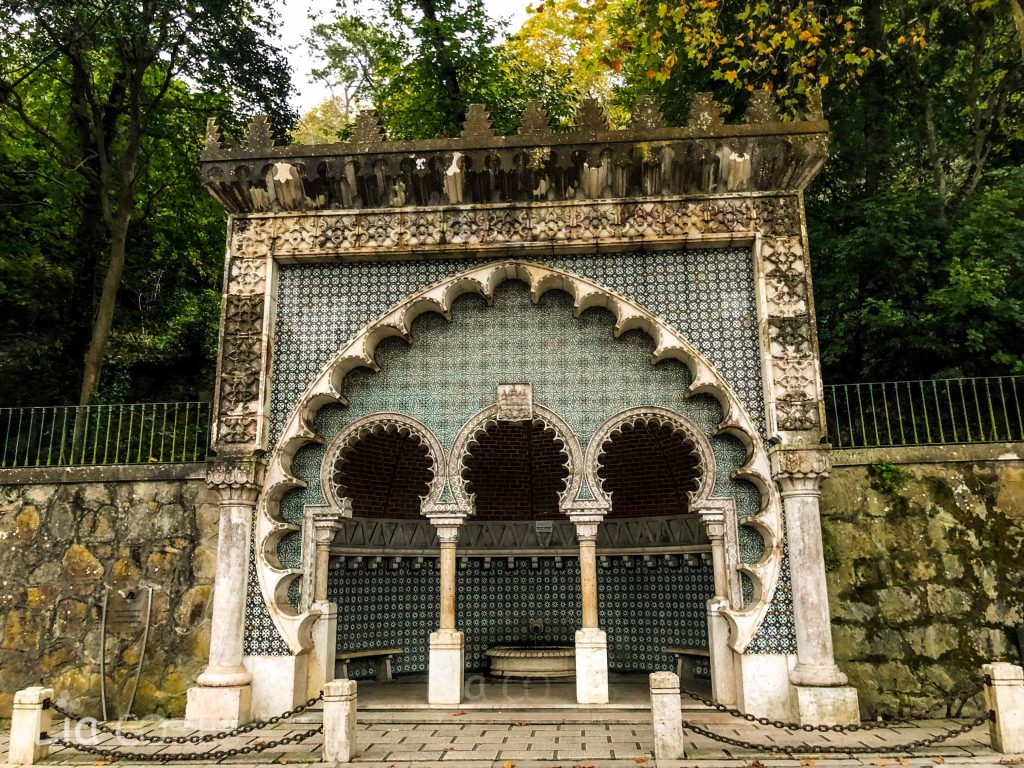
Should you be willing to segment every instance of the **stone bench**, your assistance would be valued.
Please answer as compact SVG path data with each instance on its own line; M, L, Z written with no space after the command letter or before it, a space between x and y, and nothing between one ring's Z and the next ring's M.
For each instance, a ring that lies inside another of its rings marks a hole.
M399 647L390 648L372 649L353 651L337 651L336 656L336 665L335 674L337 679L348 679L348 665L351 660L369 659L373 660L376 674L376 681L392 681L392 667L391 663L393 656L404 654L404 649Z
M710 651L706 649L686 647L666 647L663 652L673 655L676 660L676 664L677 668L676 673L680 681L687 680L691 681L694 680L694 660L698 658L705 658L710 659Z

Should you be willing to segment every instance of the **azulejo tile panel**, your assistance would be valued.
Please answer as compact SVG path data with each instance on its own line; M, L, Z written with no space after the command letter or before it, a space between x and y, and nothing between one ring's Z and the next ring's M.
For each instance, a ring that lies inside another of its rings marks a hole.
M377 347L378 374L359 369L348 376L344 387L352 406L324 408L317 417L316 430L328 439L352 419L384 410L404 412L430 425L447 448L466 419L493 401L496 384L502 381L532 381L536 401L554 410L567 421L584 446L598 424L618 410L639 405L662 405L685 413L710 435L721 417L719 405L710 397L682 398L690 374L680 362L650 365L651 340L638 331L613 340L611 315L594 309L575 319L567 295L550 292L533 308L524 285L507 283L499 289L493 308L474 295L458 300L451 324L435 313L421 317L413 328L413 345L391 338ZM746 249L709 249L648 254L619 254L558 257L549 263L577 272L622 293L674 325L702 350L731 384L763 432L764 418L751 256ZM365 324L411 293L470 266L462 260L393 263L283 266L280 273L272 391L272 440L276 438L297 398L332 356ZM720 477L716 494L736 497L739 516L756 514L759 497L754 487L728 478L744 459L743 446L730 437L711 439ZM282 513L287 520L301 521L304 505L323 503L318 474L325 448L312 444L297 454L292 470L308 487L288 493L282 502ZM768 618L750 649L759 652L790 652L794 647L788 565ZM253 578L248 603L246 653L287 653L273 627ZM741 558L748 563L761 557L763 542L750 529L740 527ZM298 565L300 542L296 534L284 539L278 551L285 565ZM704 631L703 606L689 631Z
M667 321L702 351L733 387L763 433L764 410L751 251L733 248L567 256L538 260L579 273L617 291ZM327 362L358 330L413 292L476 265L473 261L448 259L410 262L282 265L279 271L272 381L271 438L272 445L299 396Z
M505 560L495 560L488 568L479 560L472 560L457 572L457 627L465 633L467 671L485 671L488 665L486 650L496 645L572 645L580 620L580 578L577 560L566 560L558 567L553 559L542 558L534 568L523 558L510 567ZM707 647L705 604L713 592L713 573L709 566L628 565L618 561L598 570L600 626L608 633L609 667L616 671L651 671L673 668L673 659L662 650L667 646ZM439 575L429 563L418 569L405 560L397 569L331 570L327 596L339 605L338 644L340 651L402 646L404 654L393 661L395 674L424 674L427 670L428 636L436 627L439 607ZM370 666L350 666L350 677L366 677L372 673ZM528 628L533 620L543 621L543 633L534 635Z

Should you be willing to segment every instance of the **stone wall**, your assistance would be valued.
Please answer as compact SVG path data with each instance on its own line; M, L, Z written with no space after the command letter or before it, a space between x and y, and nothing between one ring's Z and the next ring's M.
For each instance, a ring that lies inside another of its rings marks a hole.
M863 716L892 715L937 705L979 678L981 663L1001 659L1021 664L1024 635L1024 445L950 446L835 452L835 470L823 487L822 518L837 661L859 690ZM964 698L954 696L950 712L955 715Z
M202 465L0 471L0 716L9 716L14 691L43 681L60 692L64 704L83 714L99 715L101 618L105 591L108 605L108 632L105 647L108 713L122 715L139 661L148 587L153 587L151 622L133 714L157 713L182 716L185 693L208 658L209 610L213 579L217 530L217 506L202 479Z

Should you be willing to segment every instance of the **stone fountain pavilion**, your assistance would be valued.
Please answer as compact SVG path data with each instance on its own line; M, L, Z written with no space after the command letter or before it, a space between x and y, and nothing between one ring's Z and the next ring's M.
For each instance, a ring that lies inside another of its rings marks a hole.
M813 724L857 721L857 694L834 663L818 507L819 485L830 469L802 193L827 158L827 128L819 109L784 123L769 93L756 93L740 122L726 123L713 99L698 95L686 126L668 127L653 102L641 100L627 130L610 130L599 103L583 101L571 129L554 130L540 104L528 105L516 135L496 136L484 108L473 106L457 139L387 141L373 112L361 115L349 142L314 146L278 146L266 118L254 119L240 143L225 138L211 120L201 166L205 186L229 213L213 447L207 478L220 497L220 526L209 665L189 692L187 718L199 727L223 727L278 713L314 695L334 676L424 676L424 705L459 706L468 675L495 673L520 649L567 674L580 707L615 702L618 675L676 669L677 654L697 678L709 679L715 700L748 712Z

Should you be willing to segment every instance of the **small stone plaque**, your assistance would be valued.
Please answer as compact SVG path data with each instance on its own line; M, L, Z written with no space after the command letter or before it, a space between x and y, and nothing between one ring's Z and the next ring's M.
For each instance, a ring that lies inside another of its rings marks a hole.
M532 385L528 383L520 383L518 384L499 384L497 390L497 417L499 421L525 421L533 419Z

